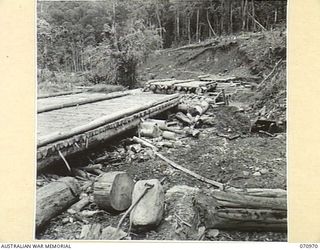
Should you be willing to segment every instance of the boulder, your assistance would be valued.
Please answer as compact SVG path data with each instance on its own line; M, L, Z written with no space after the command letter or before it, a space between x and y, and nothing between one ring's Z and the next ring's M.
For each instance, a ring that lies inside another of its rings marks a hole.
M131 212L130 215L130 221L135 231L145 231L157 227L161 221L163 216L164 210L164 193L163 188L158 179L154 179L150 180L143 180L139 181L135 184L132 196L132 201L133 203L139 198L146 188L145 184L155 185L150 189L147 192L141 199Z

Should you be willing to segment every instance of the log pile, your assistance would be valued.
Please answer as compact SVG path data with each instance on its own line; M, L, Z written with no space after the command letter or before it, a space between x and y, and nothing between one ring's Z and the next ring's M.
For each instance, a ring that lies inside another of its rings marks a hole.
M215 81L206 81L204 80L200 81L193 79L182 80L170 79L159 79L157 80L152 80L147 82L144 91L152 91L155 93L162 93L169 94L177 92L182 93L190 93L203 94L209 92L213 92L215 89L217 85Z
M138 233L156 229L168 239L183 240L189 239L200 240L212 229L247 231L263 231L282 232L287 230L287 216L286 191L279 189L261 189L257 188L243 189L228 187L215 181L210 180L180 166L157 152L155 146L149 145L154 148L156 155L172 166L188 174L192 177L203 181L217 188L216 190L201 190L197 188L182 186L173 187L165 193L161 181L155 179L149 180L140 180L134 184L131 178L124 172L112 172L103 174L96 179L93 192L94 199L89 195L80 195L79 183L75 178L69 177L62 178L37 190L37 204L36 223L37 231L41 230L54 217L67 210L70 218L68 220L73 218L84 223L78 239L89 240L113 240L130 239L130 235L122 230L121 227L126 217L130 214L129 223L130 221L129 231L133 230ZM114 212L125 212L116 227L111 225L103 226L99 223L90 224L86 218L97 216L105 211L112 212L109 216L113 216ZM100 210L82 210L93 202ZM145 141L136 137L138 142L142 141L143 146L147 145ZM165 212L165 204L169 206Z

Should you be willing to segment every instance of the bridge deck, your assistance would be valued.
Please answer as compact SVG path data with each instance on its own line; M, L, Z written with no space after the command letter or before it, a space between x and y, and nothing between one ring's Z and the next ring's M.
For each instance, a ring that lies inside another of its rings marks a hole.
M38 159L38 170L40 164L42 169L44 166L57 160L62 151L64 157L80 151L105 140L112 136L138 125L140 118L148 117L164 111L178 104L179 100L179 95L172 95L156 94L148 92L136 91L128 95L106 100L53 110L48 112L38 113L37 117ZM87 98L103 96L105 94L94 93L84 93L68 96L61 96L43 99L38 99L38 108L55 104L67 103L71 101L80 100L84 100ZM94 124L97 122L98 125L86 131L81 129L89 124ZM51 161L45 158L51 157ZM55 137L59 139L51 139Z

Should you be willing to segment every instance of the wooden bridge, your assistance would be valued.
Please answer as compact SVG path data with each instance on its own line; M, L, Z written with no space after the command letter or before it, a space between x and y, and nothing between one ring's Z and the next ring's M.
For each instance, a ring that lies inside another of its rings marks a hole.
M140 119L154 116L177 105L180 99L180 94L174 94L167 95L161 94L156 94L139 90L117 92L108 94L100 93L91 93L89 92L64 95L46 96L46 98L38 98L37 103L37 167L38 171L60 160L95 146L127 130L138 126Z
M158 114L179 104L180 99L180 95L176 93L192 93L203 94L208 92L208 95L213 96L216 103L221 94L226 101L225 94L229 94L240 90L238 86L244 80L237 77L231 77L210 75L198 76L198 80L191 79L187 80L165 79L151 80L145 86L144 90L133 90L106 94L102 93L79 92L73 93L59 93L49 96L39 96L37 102L37 169L40 170L60 160L66 160L65 158L100 144L107 140L139 125L141 118L147 118Z

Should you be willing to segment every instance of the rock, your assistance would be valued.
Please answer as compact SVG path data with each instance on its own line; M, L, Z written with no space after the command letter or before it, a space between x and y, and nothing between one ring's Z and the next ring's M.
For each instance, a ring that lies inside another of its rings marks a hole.
M219 234L219 230L217 229L210 229L206 232L206 236L209 238L214 238L218 236Z
M66 224L70 222L70 220L68 216L67 218L63 218L62 223L62 224Z
M126 233L120 229L117 232L116 228L109 226L105 228L104 228L100 236L100 240L118 240L122 239L127 236L127 233Z
M243 175L245 176L249 176L250 173L247 171L243 171Z
M198 232L197 237L198 240L202 240L205 234L205 232L206 228L203 226L202 226L198 228Z
M179 147L183 146L183 143L181 141L178 141L174 142L174 144L175 147Z
M261 169L260 172L261 174L265 174L269 172L268 171L267 169Z
M260 172L256 172L252 175L255 176L261 176L261 173Z
M153 179L151 180L143 180L139 181L135 184L132 196L133 204L137 200L144 191L146 186L144 185L147 183L153 185L153 188L149 189L148 191L130 213L130 220L132 224L134 230L139 231L143 231L151 229L157 227L161 221L163 216L164 210L164 193L163 188L158 179Z
M101 232L101 225L99 224L94 224L90 225L83 225L79 239L89 240L99 240Z

